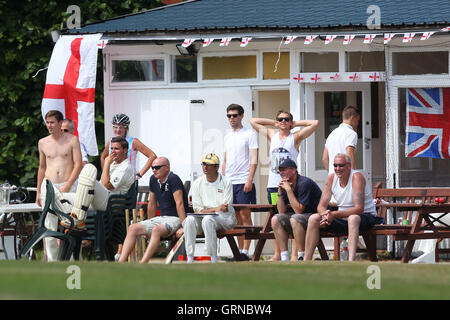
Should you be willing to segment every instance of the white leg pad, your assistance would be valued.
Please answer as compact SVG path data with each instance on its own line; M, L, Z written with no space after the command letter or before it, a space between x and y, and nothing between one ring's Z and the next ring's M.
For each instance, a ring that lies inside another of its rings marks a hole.
M70 214L72 210L72 204L64 195L64 194L59 191L59 189L54 187L55 201L55 205L56 209L57 209L65 213L66 213Z
M94 197L94 185L96 180L97 174L97 170L95 166L91 164L86 164L80 173L78 180L78 184L76 192L74 204L72 209L72 213L76 215L78 220L84 221L86 217L86 213Z

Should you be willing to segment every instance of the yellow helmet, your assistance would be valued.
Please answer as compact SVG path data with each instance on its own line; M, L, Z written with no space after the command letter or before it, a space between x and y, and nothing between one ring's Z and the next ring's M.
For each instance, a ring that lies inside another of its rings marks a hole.
M201 163L205 163L213 165L219 165L220 163L218 156L213 153L208 153L202 158Z

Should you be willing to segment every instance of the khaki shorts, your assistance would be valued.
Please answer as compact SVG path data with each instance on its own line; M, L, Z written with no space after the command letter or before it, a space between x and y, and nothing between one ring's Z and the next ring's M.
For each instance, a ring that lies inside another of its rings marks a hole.
M291 235L293 235L292 227L291 224L290 219L292 218L296 220L304 229L306 232L307 228L308 220L312 213L304 213L300 214L288 213L280 213L282 214L277 214L275 215L278 219L283 229Z
M166 229L169 231L169 236L173 235L181 226L179 217L169 216L159 216L140 222L140 224L146 228L147 234L150 238L151 232L153 228L159 225L164 224Z

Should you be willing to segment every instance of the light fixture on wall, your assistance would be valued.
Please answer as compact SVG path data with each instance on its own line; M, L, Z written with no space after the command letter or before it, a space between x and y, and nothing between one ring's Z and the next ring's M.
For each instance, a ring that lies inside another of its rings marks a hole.
M199 44L193 43L191 45L187 47L183 47L182 44L177 44L176 47L181 55L186 56L196 56L199 50L200 49Z

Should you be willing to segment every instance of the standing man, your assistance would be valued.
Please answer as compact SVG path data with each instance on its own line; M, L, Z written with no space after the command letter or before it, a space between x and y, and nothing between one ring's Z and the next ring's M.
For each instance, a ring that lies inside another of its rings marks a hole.
M61 130L63 119L63 115L60 111L54 110L50 110L45 116L46 125L49 132L49 136L40 139L38 143L39 157L39 165L37 179L37 186L36 203L40 206L45 203L46 189L46 184L43 179L48 179L52 182L53 186L61 192L75 192L74 183L81 171L82 165L80 146L78 138ZM53 259L54 257L47 254L48 250L53 252L57 251L57 239L53 238L45 238L44 242L45 254L48 258ZM45 226L51 230L56 230L58 225L58 219L56 215L49 214L46 219Z
M74 123L71 119L65 118L67 119L64 119L61 127L62 131L67 132L73 135L75 127L74 128ZM89 162L87 150L84 144L80 141L80 148L82 157L82 161L83 165L88 163Z
M322 194L320 189L314 181L298 174L296 163L290 159L285 159L280 163L279 167L281 178L278 191L278 196L277 208L279 213L272 218L271 222L275 237L281 252L281 260L285 261L289 260L288 242L289 235L293 235L298 253L292 252L292 256L297 256L298 260L304 260L305 242L305 236L309 218L311 214L315 213ZM293 213L288 213L288 205L291 206Z
M256 133L252 130L243 127L242 122L244 115L244 111L243 107L237 104L230 104L227 109L227 115L232 131L227 134L224 139L224 159L222 167L222 175L227 177L233 183L233 204L256 204L256 190L253 181L256 170L258 159L258 143ZM251 213L250 209L236 210L237 225L252 225ZM251 240L245 240L243 236L239 236L238 241L239 247L242 254L245 259L249 260L249 249Z
M211 263L217 262L217 230L231 230L237 223L235 212L232 205L233 195L232 183L226 178L219 174L219 159L214 153L208 153L202 159L202 167L204 175L195 180L192 186L192 197L194 213L186 218L183 225L185 236L185 242L187 257L187 263L193 263L194 259L195 243L197 234L204 232L207 254L211 256Z
M300 120L294 121L291 113L280 109L277 114L275 120L262 118L251 118L250 122L253 128L258 132L266 136L270 144L270 166L267 190L269 204L272 203L271 196L272 193L277 193L281 178L279 172L279 163L284 159L288 158L296 162L299 152L300 143L312 134L318 128L319 120ZM275 253L271 260L280 260L280 251L275 241ZM290 131L295 127L304 127L293 133ZM293 255L291 259L297 261L297 257ZM270 127L276 127L278 131L272 128Z
M362 173L355 171L351 168L351 158L345 154L339 153L334 158L333 166L335 171L328 176L323 191L316 213L309 218L306 236L305 260L311 260L315 249L319 240L319 230L341 233L348 233L348 242L349 262L355 259L359 234L360 230L366 231L373 227L377 220L376 208L372 196L372 188L367 183ZM338 207L338 211L331 211L327 208L332 196L336 199Z
M122 254L120 255L119 262L126 262L133 249L134 249L137 236L146 236L150 237L149 244L140 262L141 263L147 263L158 249L161 238L167 237L176 233L178 238L182 236L183 232L180 224L185 220L188 207L187 193L179 176L170 171L170 164L168 159L164 157L158 157L153 162L152 166L153 174L150 179L150 194L147 212L148 219L130 226L125 240L123 245ZM156 217L156 212L158 203L161 215Z
M128 153L127 155L133 169L136 179L140 179L150 168L153 162L156 158L156 154L144 144L137 138L128 136L130 121L129 117L126 115L121 113L113 116L112 122L114 134L116 136L122 137L126 139L129 145ZM139 152L146 156L148 159L143 168L139 170L136 167L136 161L138 152ZM110 141L108 141L102 154L100 159L102 168L103 168L105 159L110 152Z
M330 159L334 159L335 155L339 153L347 154L351 160L351 165L352 169L355 169L355 152L358 138L357 131L360 119L360 115L358 109L352 106L348 106L343 109L342 114L343 122L329 134L325 144L322 161L325 169L328 169L329 174L334 173L333 163L328 160Z

